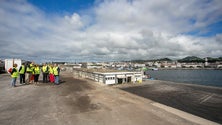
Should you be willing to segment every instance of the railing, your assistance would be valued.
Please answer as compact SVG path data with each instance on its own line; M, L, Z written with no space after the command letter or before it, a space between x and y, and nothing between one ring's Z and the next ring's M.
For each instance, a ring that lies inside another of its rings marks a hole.
M83 78L87 78L101 83L105 83L104 79L105 81L105 76L102 74L90 72L78 70L73 70L73 76L79 78L79 77Z

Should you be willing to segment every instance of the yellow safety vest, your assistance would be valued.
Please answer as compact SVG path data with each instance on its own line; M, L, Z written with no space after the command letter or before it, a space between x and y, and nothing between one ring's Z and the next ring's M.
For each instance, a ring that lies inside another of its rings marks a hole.
M12 72L15 68L16 71L11 74L12 79L13 78L17 78L19 74L18 70L16 69L18 68L13 67Z
M35 74L35 70L34 72L35 67L33 66L31 67L32 73L33 74Z
M50 67L49 69L49 73L52 74L53 74L54 70L53 72L53 67Z
M58 73L58 67L54 67L53 70L54 75L56 76L60 75Z
M31 63L27 68L27 70L25 70L29 73L32 73L33 71L33 67Z
M40 74L40 68L39 67L35 67L34 70L35 74Z
M49 66L44 66L43 65L42 70L44 73L48 73L47 69L48 67Z
M19 71L20 74L24 74L25 72L25 66L23 64L21 67L20 73Z

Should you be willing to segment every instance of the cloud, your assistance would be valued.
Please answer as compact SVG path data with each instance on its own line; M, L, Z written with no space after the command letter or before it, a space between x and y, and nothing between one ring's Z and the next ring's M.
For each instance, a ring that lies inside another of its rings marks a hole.
M222 19L222 3L218 0L190 0L186 1L168 0L161 1L151 0L138 0L134 1L124 0L114 0L96 1L94 6L90 9L77 13L74 12L70 15L50 15L24 0L18 0L14 1L2 0L0 4L0 57L12 57L45 61L49 60L84 61L96 60L101 61L140 59L147 59L167 57L174 58L179 58L190 55L201 56L201 57L212 56L214 57L221 56L222 40L222 34L218 34L210 37L203 37L191 34L188 32L198 31L200 35L202 32L210 32L208 26L221 21Z

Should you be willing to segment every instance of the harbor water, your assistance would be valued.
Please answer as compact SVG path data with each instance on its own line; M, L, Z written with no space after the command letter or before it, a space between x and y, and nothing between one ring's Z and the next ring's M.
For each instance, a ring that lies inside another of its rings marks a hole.
M177 70L159 70L155 71L151 70L146 71L146 75L147 74L151 77L155 79L160 80L176 82L183 83L198 84L210 86L213 86L222 87L222 70L211 70L207 69L201 70L179 70L175 69Z

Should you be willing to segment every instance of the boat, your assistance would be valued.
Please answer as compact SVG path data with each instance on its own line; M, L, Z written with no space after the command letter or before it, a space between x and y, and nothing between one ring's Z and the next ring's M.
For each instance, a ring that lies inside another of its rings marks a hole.
M157 71L159 69L157 68L152 68L152 70Z

